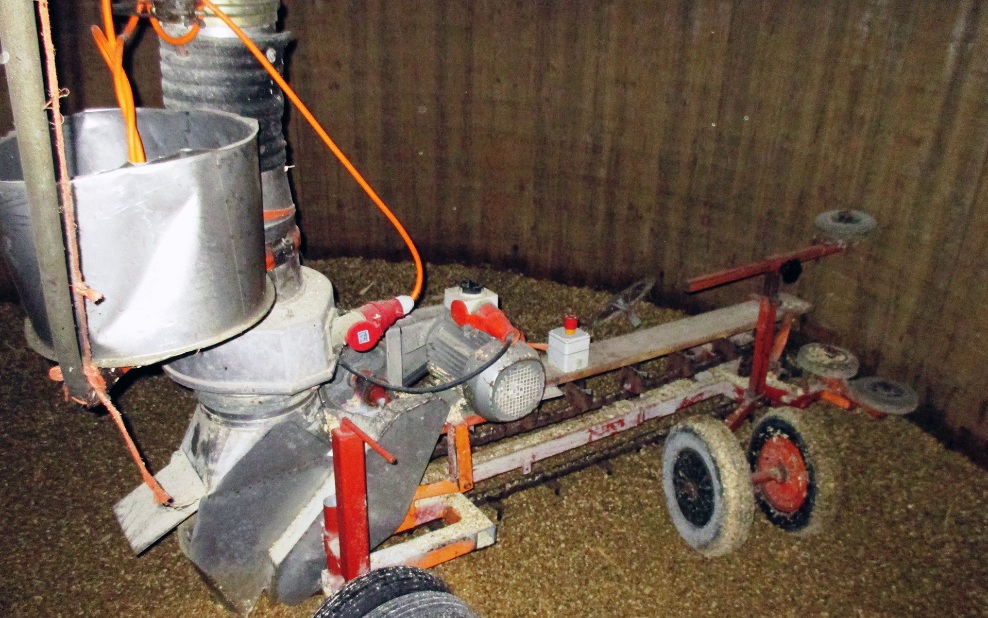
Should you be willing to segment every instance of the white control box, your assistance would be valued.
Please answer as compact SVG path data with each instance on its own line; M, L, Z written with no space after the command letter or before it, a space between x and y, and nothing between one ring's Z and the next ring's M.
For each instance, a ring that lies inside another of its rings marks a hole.
M468 312L472 314L480 307L487 304L492 304L498 308L499 300L498 295L485 287L480 289L480 291L475 293L468 292L463 290L463 286L455 286L444 289L444 305L448 311L451 309L452 303L456 300L462 300L466 305Z
M590 334L577 327L572 334L567 334L565 328L560 327L550 331L548 337L548 362L561 371L567 373L588 367L589 357Z

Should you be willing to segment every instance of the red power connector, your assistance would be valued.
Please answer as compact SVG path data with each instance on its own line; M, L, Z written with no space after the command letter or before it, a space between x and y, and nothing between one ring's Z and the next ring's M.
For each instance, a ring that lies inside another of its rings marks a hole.
M490 335L502 341L506 341L513 333L518 341L525 341L520 330L513 326L505 314L493 304L485 304L476 309L475 313L470 313L465 303L461 300L456 300L452 302L450 310L453 320L460 326L469 325Z
M353 349L359 352L365 352L371 349L379 342L385 331L399 319L410 311L414 303L410 297L402 296L390 300L370 302L356 310L365 318L350 326L347 332L345 342Z

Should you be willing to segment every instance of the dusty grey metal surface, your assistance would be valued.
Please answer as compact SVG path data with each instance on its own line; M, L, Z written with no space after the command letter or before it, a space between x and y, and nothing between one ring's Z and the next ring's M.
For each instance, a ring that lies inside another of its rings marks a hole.
M336 315L332 286L326 277L316 271L302 267L303 287L297 295L286 300L279 299L267 317L248 332L223 344L176 360L166 365L165 371L178 383L195 390L215 393L291 395L331 379L335 368L335 358L328 342L327 330Z
M266 249L270 260L269 275L275 283L279 297L291 296L297 292L301 282L299 253L300 235L295 223L294 208L286 168L286 145L283 133L284 102L282 91L232 31L206 11L206 26L192 42L177 47L161 41L160 48L163 100L165 107L171 109L212 109L231 112L257 120L259 126L258 141L264 209L266 213L265 232ZM237 23L248 30L248 34L278 70L283 70L285 50L291 36L275 31L279 0L227 0L216 3Z
M202 499L195 522L188 536L180 535L182 549L229 604L242 614L249 612L264 589L270 585L275 569L267 551L325 482L332 469L329 440L325 435L318 435L303 423L294 420L276 425L228 472L215 490Z
M114 506L114 512L127 540L135 554L141 553L189 517L195 513L198 508L199 501L206 492L206 487L187 456L182 450L173 453L170 463L154 476L173 499L173 504L163 505L157 503L148 485L142 483Z
M262 399L245 396L229 396L225 405L219 403L220 395L206 399L205 404L197 406L180 449L186 454L209 491L215 488L223 478L254 446L274 426L293 419L303 419L311 415L319 405L314 392L304 392L292 397L267 397Z
M369 532L371 548L375 547L391 536L404 519L449 412L449 406L436 396L416 396L397 400L380 410L377 416L372 418L361 415L348 415L350 419L371 435L398 460L396 465L390 465L370 450L366 458ZM323 519L320 512L292 549L277 566L271 589L276 600L290 604L299 603L319 591L321 586L320 576L326 564L322 538Z
M367 383L362 383L354 374L344 370L337 371L331 382L319 386L319 395L324 405L328 409L345 413L375 416L380 413L380 407L374 402L367 401L362 391L367 387ZM369 351L356 355L350 364L358 373L367 372L374 375L381 375L385 364L385 353L379 346Z
M225 13L232 18L235 23L242 28L274 27L280 6L280 0L217 0L213 2ZM207 27L216 26L225 27L219 19L207 12L205 20Z
M0 155L0 169L23 169L25 197L30 203L30 218L36 221L34 225L18 225L19 241L38 247L37 259L29 264L15 262L10 253L8 237L4 237L3 245L17 287L24 303L30 295L36 314L49 328L49 337L70 393L79 399L87 399L90 389L81 369L81 355L70 293L52 151L48 113L46 109L34 3L21 0L4 0L0 6L0 44L6 59L3 69L7 79L14 122L23 137L20 149L4 149ZM27 279L37 282L37 288L25 289L24 283Z
M385 334L385 346L387 357L387 380L393 384L408 385L425 375L428 370L428 361L426 347L427 338L437 319L446 314L447 310L441 305L417 308L409 315L398 320Z
M296 210L285 166L279 166L261 173L262 200L265 213L265 247L274 267L267 272L275 284L279 298L288 298L298 293L302 287L302 277L300 255L301 234L296 224L295 214Z
M541 400L545 388L546 378L545 370L535 350L524 344L515 344L497 362L467 383L467 399L481 416L492 422L505 422L517 420L535 410ZM467 367L468 373L476 370L490 358L491 352L488 347L483 357L473 357Z
M253 121L220 112L178 112L138 109L138 120L149 163L136 166L128 164L123 122L117 109L87 111L68 118L66 125L67 148L77 206L82 267L87 284L105 296L103 301L88 308L94 361L104 367L145 365L229 339L261 319L274 301L274 291L264 271L261 199ZM31 222L20 165L11 155L17 148L16 134L0 140L0 219L4 248L14 267L14 273L30 321L29 342L43 354L51 356L52 334L45 314L34 244L29 233Z
M396 400L387 406L387 413L395 415L393 419L382 418L376 433L378 443L396 457L398 463L393 466L374 453L367 456L367 479L369 531L371 547L375 547L391 536L402 522L427 465L449 412L449 406L437 396L416 396ZM352 421L366 430L373 430L374 421L369 421L363 417L351 417Z
M269 593L277 602L294 605L302 602L321 591L321 575L326 566L326 556L323 541L323 517L321 512L306 530L298 542L281 563L277 565L273 581Z

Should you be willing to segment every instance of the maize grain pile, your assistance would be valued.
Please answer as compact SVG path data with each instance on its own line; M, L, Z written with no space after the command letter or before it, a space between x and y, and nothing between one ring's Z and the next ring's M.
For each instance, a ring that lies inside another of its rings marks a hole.
M542 486L506 498L496 545L435 569L482 617L524 616L923 615L987 615L988 605L988 474L900 417L879 421L821 405L809 410L829 423L834 452L844 471L837 520L817 536L802 539L774 528L758 514L749 540L740 552L718 559L705 559L681 542L666 513L661 488L661 444L613 459L609 470L596 466L561 479L559 495ZM111 506L140 481L108 416L61 401L59 387L46 377L50 363L26 347L22 332L23 314L17 305L0 302L0 555L0 616L225 616L171 534L141 557L133 556L114 519ZM465 278L478 279L500 294L507 314L537 342L570 310L587 317L605 306L612 294L538 281L494 268L431 267L424 304L439 302L443 288ZM154 369L135 372L113 391L153 471L164 466L180 440L195 404L194 396ZM339 259L309 264L331 276L344 308L403 292L411 267L373 260ZM320 602L316 597L300 607L275 606L263 599L253 616L310 616ZM647 326L676 318L679 313L647 305L639 311ZM600 338L629 330L620 318L594 332Z

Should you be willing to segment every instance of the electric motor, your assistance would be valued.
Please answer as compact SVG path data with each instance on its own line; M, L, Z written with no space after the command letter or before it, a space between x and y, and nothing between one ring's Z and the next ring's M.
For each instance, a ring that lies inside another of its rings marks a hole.
M545 385L545 372L536 352L523 343L511 346L496 362L465 384L465 396L478 414L488 421L501 422L517 420L533 411L541 401ZM460 327L451 320L445 318L437 321L429 335L426 346L430 370L448 379L456 379L476 371L500 352L504 344L488 334L468 326Z

